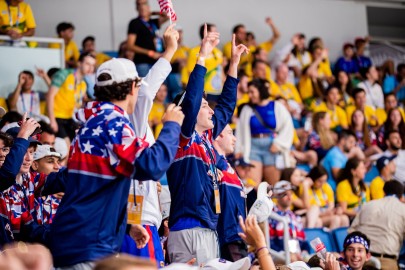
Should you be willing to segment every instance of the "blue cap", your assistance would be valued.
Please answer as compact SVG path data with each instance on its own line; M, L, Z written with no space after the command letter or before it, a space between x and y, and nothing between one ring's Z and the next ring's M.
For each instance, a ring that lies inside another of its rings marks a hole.
M13 139L16 139L18 134L20 130L20 127L13 127L9 129L4 133L6 133L13 137ZM32 137L29 137L28 140L30 144L42 145L41 144L39 141Z

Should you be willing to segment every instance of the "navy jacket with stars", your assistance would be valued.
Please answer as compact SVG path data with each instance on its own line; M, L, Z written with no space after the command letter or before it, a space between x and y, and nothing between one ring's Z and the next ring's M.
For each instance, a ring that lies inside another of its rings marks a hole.
M150 147L143 139L135 137L134 131L127 114L120 108L108 102L90 102L85 109L81 110L77 113L77 118L85 122L72 143L70 158L68 164L68 176L65 193L58 210L51 225L49 244L54 260L55 267L64 267L88 261L93 261L113 254L119 251L125 232L127 209L127 203L131 177L141 180L159 179L168 168L176 153L179 142L180 126L174 122L166 122L155 144Z

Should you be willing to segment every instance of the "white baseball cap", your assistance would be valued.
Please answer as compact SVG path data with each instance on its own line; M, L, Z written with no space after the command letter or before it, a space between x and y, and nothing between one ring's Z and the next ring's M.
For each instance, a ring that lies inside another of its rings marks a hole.
M38 160L48 156L52 156L56 157L61 158L61 154L53 150L50 145L38 145L33 157L34 160Z
M247 270L250 268L251 264L250 259L246 257L234 262L231 262L224 259L213 259L207 262L201 269L210 270Z
M191 266L187 264L183 263L173 263L163 268L161 268L162 270L165 269L170 270L168 269L175 270L199 270L199 267L195 266Z
M279 180L274 186L273 191L275 195L279 195L283 193L284 193L289 190L293 190L294 188L294 187L291 183L291 182L284 180Z
M108 86L114 83L122 83L128 81L134 80L139 77L134 62L124 58L113 58L103 63L97 70L96 77L96 86ZM111 75L111 79L106 81L98 81L99 75L105 73Z

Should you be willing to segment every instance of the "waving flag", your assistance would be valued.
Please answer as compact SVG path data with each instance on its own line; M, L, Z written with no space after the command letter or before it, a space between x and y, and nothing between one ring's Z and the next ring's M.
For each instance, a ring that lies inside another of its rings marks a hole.
M160 7L160 11L163 12L167 13L167 14L172 22L177 20L177 16L174 10L173 5L171 0L158 0L159 5Z

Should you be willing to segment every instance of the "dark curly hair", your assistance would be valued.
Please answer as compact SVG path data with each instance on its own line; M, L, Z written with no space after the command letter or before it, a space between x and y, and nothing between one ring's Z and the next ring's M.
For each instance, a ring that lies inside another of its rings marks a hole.
M119 101L121 100L125 100L128 94L131 92L134 81L137 86L140 80L141 79L136 79L138 80L130 80L125 82L119 83L115 83L115 81L112 85L104 86L99 86L95 85L94 88L94 94L97 100L100 101L111 101L115 100ZM110 75L106 73L103 73L98 76L97 80L101 82L104 81L110 80L112 79Z

